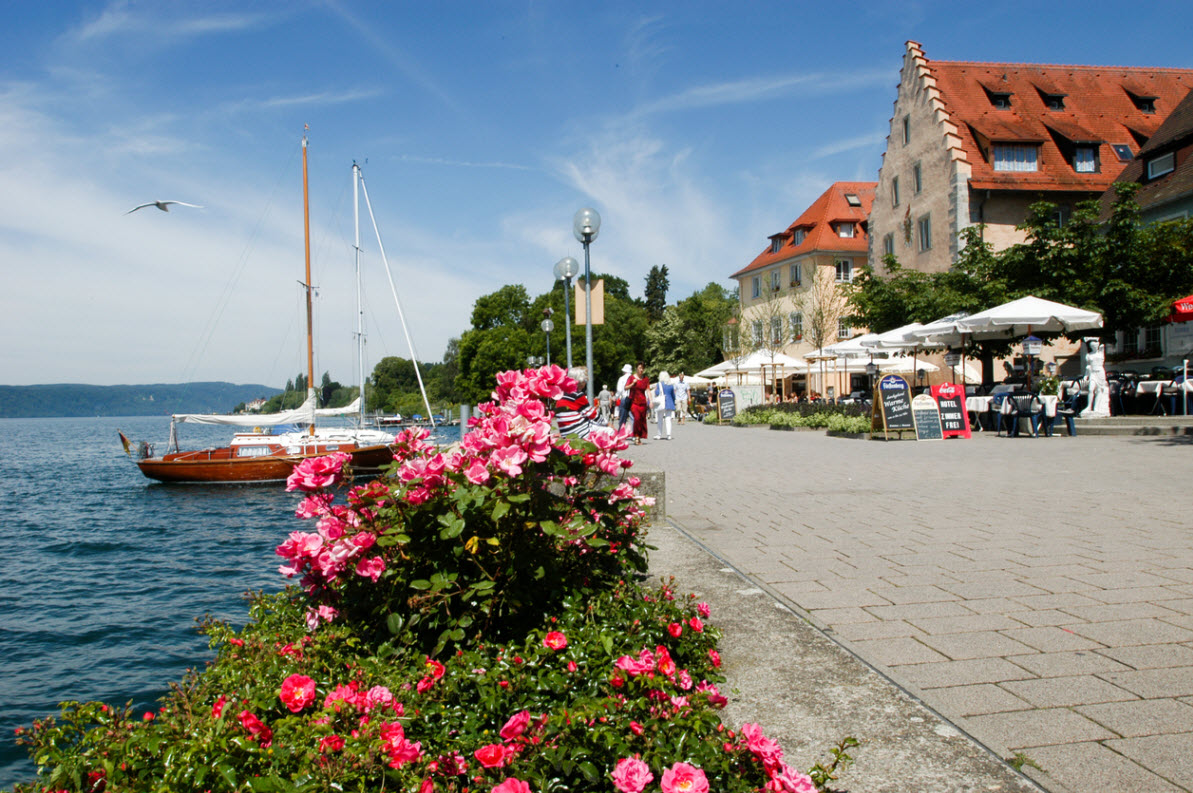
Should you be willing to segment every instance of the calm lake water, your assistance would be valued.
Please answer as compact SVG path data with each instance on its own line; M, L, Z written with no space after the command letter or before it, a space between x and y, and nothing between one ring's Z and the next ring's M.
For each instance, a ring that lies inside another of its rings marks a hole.
M212 656L194 621L209 614L239 625L247 619L246 591L284 587L274 550L291 531L309 528L292 514L300 499L281 484L246 486L165 485L148 481L122 451L117 432L163 445L168 435L168 417L77 419L0 419L0 493L12 509L3 529L2 555L8 571L0 578L0 790L33 779L34 766L12 737L15 728L56 712L60 701L100 701L149 709L188 668L199 667ZM193 448L225 444L234 428L185 425L180 428L180 444ZM458 439L458 427L442 430L447 442Z

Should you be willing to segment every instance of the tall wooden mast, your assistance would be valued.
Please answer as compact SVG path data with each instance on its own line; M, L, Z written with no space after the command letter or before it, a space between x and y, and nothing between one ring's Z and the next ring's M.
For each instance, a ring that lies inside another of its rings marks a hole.
M307 396L308 400L314 393L313 336L313 323L311 269L309 203L307 152L308 141L305 132L302 141L303 185L305 274L306 306L308 382ZM312 435L315 428L313 418L309 428Z

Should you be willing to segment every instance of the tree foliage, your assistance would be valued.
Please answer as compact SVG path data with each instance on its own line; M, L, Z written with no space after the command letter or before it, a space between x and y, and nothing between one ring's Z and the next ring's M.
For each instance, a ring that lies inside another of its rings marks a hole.
M667 304L666 297L669 286L668 269L665 264L660 266L652 266L645 280L644 296L646 309L651 322L658 322L662 317Z

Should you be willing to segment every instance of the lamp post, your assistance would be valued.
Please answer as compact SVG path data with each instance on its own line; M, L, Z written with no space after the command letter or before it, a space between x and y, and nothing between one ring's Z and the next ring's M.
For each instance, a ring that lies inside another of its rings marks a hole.
M874 388L874 379L878 371L878 366L872 361L870 361L865 368L869 383L869 387L871 394L873 394Z
M572 369L571 314L570 303L571 279L579 273L579 264L573 257L565 257L557 262L553 269L556 280L565 280L565 331L568 369ZM594 376L590 372L588 377Z
M574 215L573 228L575 237L583 243L585 255L584 273L585 277L585 296L586 314L585 319L586 341L586 363L588 376L587 395L590 404L593 404L595 373L593 369L592 328L590 245L598 235L601 221L599 215L593 208L583 208Z
M541 328L545 334L546 340L546 363L549 365L551 361L550 350L550 335L553 330L554 325L551 319L545 318L541 324Z
M945 364L949 366L952 370L952 379L955 384L956 382L956 367L960 360L960 354L956 352L951 351L945 354L944 359Z

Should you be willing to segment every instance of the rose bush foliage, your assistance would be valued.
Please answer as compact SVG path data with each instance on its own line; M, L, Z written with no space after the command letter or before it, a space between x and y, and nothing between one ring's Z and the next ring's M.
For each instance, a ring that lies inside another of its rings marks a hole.
M301 585L275 595L255 594L244 629L209 620L203 625L217 657L173 687L158 711L140 715L100 703L65 703L61 715L38 722L18 736L39 764L39 781L15 791L232 791L383 790L512 793L547 791L815 791L814 779L787 765L781 749L754 724L735 732L721 722L719 630L707 623L709 606L675 594L673 581L649 590L637 581L646 561L640 533L648 504L618 454L625 439L612 433L585 444L552 434L547 400L573 385L556 366L504 376L461 447L445 454L429 446L418 431L401 435L394 468L386 478L350 490L341 505L330 488L341 484L343 457L297 468L290 486L310 492L297 513L316 522L316 532L295 532L280 548L286 575L301 576ZM817 780L823 785L832 775L816 766Z

